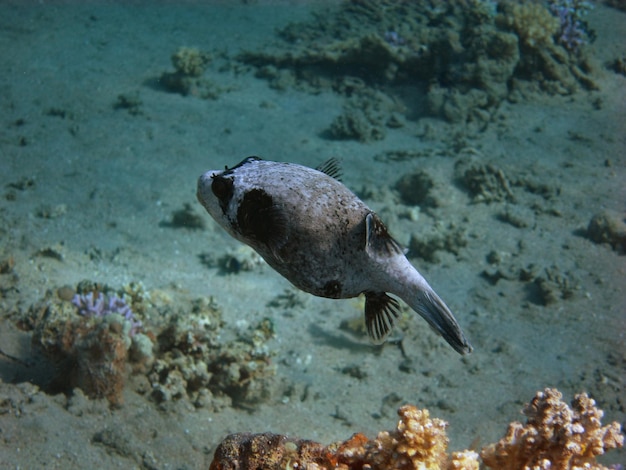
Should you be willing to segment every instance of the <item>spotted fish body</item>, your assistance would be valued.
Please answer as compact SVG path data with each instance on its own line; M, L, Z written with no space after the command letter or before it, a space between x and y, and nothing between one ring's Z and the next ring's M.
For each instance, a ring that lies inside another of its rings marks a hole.
M317 170L292 163L281 163L249 157L230 169L206 172L198 179L197 198L215 220L235 238L249 245L263 257L268 264L301 290L318 296L336 299L365 295L365 317L368 333L373 340L380 342L388 335L399 308L398 301L386 294L391 293L401 298L427 321L461 355L471 352L472 348L450 310L407 259L398 243L391 237L379 217L335 177L339 170L333 159Z

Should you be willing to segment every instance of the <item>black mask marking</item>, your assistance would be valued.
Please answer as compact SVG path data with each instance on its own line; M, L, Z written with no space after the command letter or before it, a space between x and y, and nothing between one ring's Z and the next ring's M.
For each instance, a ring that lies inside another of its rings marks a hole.
M266 244L272 248L279 248L284 242L287 225L284 215L280 208L274 205L272 197L261 189L252 189L245 194L237 212L237 221L239 230L242 235Z
M229 202L232 198L234 190L233 189L233 178L226 178L221 175L217 175L212 177L211 189L214 195L218 198L220 206L223 212L225 212Z

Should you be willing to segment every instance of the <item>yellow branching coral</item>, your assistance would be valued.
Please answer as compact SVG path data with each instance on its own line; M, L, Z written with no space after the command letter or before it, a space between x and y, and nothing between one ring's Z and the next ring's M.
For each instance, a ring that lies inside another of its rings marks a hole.
M453 452L447 467L448 470L479 470L479 455L475 452L471 450L466 450L458 452Z
M562 470L579 468L601 470L606 468L596 462L595 457L603 454L609 449L621 447L624 441L620 425L616 422L602 427L601 420L603 412L596 407L596 402L584 393L576 395L570 408L562 399L562 395L558 390L547 388L542 392L538 392L533 399L522 411L528 418L525 426L518 422L511 422L503 439L484 448L480 455L485 465L499 470L542 469Z
M431 419L428 410L421 410L409 405L404 405L398 411L400 419L395 432L381 432L373 442L364 460L378 468L386 468L396 470L430 469L435 470L444 469L447 458L446 450L448 443L448 438L445 430L447 423L438 418Z
M438 418L431 419L428 410L421 410L413 406L405 405L398 410L400 419L395 430L380 432L374 441L359 432L346 441L325 447L310 441L292 439L267 433L253 435L244 433L228 436L217 449L210 470L233 470L243 468L262 468L268 470L282 470L286 468L295 468L346 470L376 469L395 470L478 470L478 454L471 451L455 452L450 459L446 452L448 441L445 429L448 423Z

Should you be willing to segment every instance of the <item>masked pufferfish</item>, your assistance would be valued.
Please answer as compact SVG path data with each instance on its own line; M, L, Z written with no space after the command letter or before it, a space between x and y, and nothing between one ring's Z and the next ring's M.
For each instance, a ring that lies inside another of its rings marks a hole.
M470 353L472 348L450 310L418 271L410 264L401 247L391 236L380 218L339 180L340 170L335 158L314 169L296 164L269 161L253 156L245 159L233 167L204 173L198 180L197 198L207 211L231 236L253 248L269 265L299 289L317 296L335 299L351 298L365 294L365 325L370 338L377 343L384 341L398 315L399 303L390 293L402 299L419 314L460 354Z

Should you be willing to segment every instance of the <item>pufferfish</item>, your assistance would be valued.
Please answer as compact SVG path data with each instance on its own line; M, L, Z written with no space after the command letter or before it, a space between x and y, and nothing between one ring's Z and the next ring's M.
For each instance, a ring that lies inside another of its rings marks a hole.
M299 289L317 296L334 299L352 298L363 294L365 298L365 325L370 338L377 343L383 342L391 330L399 312L399 302L388 293L400 298L419 314L460 354L470 353L472 348L451 311L406 257L403 248L394 240L377 214L339 181L339 168L336 160L332 159L315 169L296 164L270 161L253 156L245 159L234 167L206 172L198 179L197 198L207 211L231 236L253 248L269 265Z

